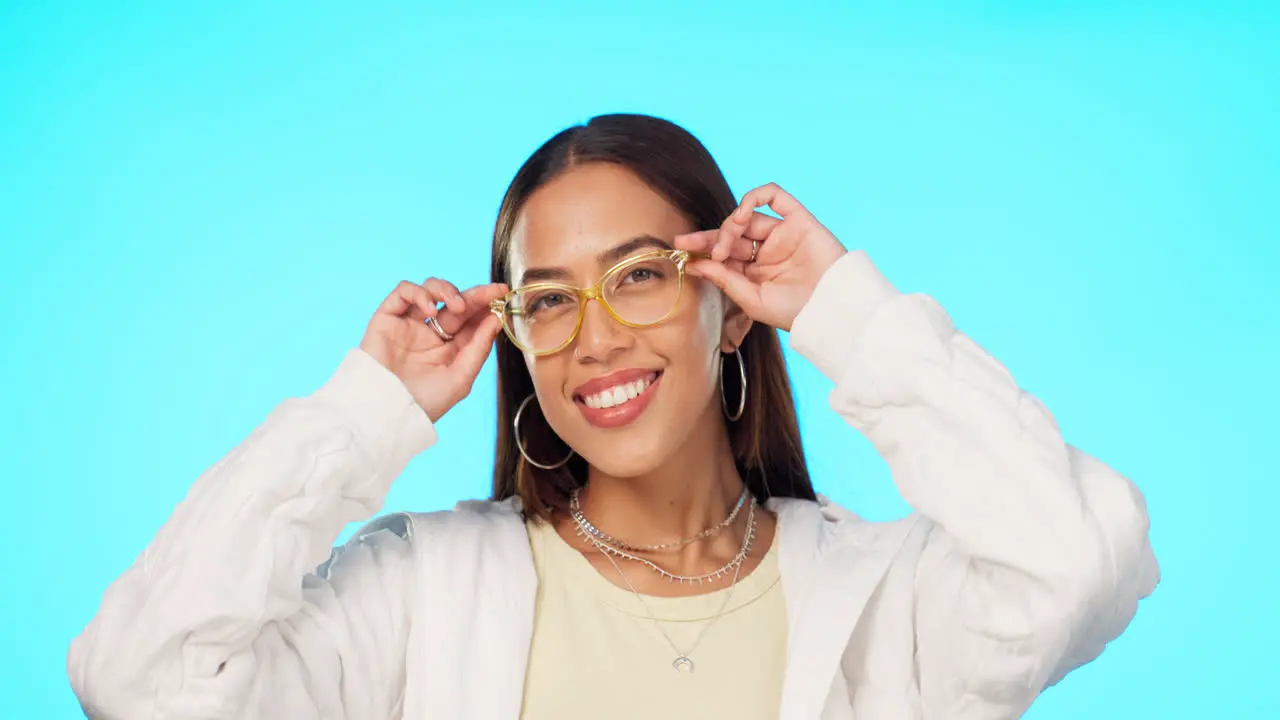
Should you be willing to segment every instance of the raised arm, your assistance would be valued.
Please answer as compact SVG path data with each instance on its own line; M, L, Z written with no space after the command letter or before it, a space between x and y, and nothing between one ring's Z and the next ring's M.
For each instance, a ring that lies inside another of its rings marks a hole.
M1100 461L1065 443L1050 412L1017 384L1003 366L957 329L937 302L925 295L899 293L863 252L848 252L799 202L773 184L751 191L720 229L678 238L676 246L713 255L692 265L691 272L711 280L756 321L792 331L791 345L837 384L830 401L834 409L869 438L887 462L903 498L934 525L916 574L916 664L926 718L1017 717L1042 689L1093 657L1130 622L1139 599L1152 592L1160 574L1148 540L1145 501L1134 485ZM764 204L778 212L781 219L753 211Z
M497 324L483 309L502 288L486 286L468 291L466 301L437 312L437 293L403 282L376 313L360 349L350 352L331 379L312 396L284 401L244 442L202 475L142 555L106 592L98 613L69 649L68 670L72 686L87 715L94 718L356 719L390 717L401 700L408 624L416 592L411 527L407 516L391 516L369 524L341 549L331 553L332 543L348 522L366 520L380 509L386 492L410 459L435 441L432 422L468 392L497 332ZM447 344L422 323L430 313L453 337Z
M904 499L935 525L917 570L916 619L917 667L926 717L1014 717L1023 712L1040 691L1097 654L1130 623L1139 599L1152 593L1160 574L1148 540L1148 522L1143 496L1132 483L1100 461L1065 443L1051 414L1037 399L1021 390L1003 366L955 328L939 304L927 295L897 293L863 253L850 253L829 270L793 327L792 344L837 383L830 400L834 409L869 438L883 456Z

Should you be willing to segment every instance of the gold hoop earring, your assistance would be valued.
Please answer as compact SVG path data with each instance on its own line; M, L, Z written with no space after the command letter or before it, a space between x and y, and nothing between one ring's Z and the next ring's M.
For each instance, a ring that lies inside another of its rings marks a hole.
M556 464L549 465L540 463L532 459L528 454L521 439L520 429L519 424L521 416L525 408L528 404L535 396L532 392L520 405L517 410L513 419L513 429L515 442L520 453L527 462L535 467L545 470L553 470L564 466L575 454L571 449L568 455Z
M743 415L745 410L747 394L747 378L744 360L738 348L734 347L734 353L738 362L741 388L736 413L730 413L724 385L723 372L724 359L726 354L722 353L720 359L721 387L721 394L722 406L727 417L731 422L739 420Z

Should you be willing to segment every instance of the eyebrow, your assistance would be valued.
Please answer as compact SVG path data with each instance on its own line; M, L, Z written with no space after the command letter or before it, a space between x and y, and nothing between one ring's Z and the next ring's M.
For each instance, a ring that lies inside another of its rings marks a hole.
M597 255L597 262L600 267L610 267L638 250L645 248L652 248L669 250L674 249L668 242L652 235L645 234L631 238ZM529 268L521 276L520 285L542 281L567 280L572 276L568 270L562 267L546 267L544 268Z

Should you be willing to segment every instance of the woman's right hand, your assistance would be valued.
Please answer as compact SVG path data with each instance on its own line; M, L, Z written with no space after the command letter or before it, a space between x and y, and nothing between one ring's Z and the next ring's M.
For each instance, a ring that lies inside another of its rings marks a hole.
M406 281L400 283L375 312L359 347L398 377L432 421L436 421L469 393L501 327L501 320L489 311L489 303L509 291L504 284L477 285L463 293L446 281L430 278L420 285ZM426 322L432 316L453 339L445 343Z

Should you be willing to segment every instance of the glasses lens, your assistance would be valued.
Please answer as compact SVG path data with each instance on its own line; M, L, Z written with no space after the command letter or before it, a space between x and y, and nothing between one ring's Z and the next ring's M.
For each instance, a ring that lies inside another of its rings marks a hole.
M516 290L509 298L505 310L506 320L513 333L518 344L527 351L536 353L554 350L569 341L577 324L579 296L569 288L541 286L531 286Z
M667 257L660 256L639 259L619 267L604 280L603 295L606 302L621 319L634 325L647 325L657 323L667 318L675 308L679 298L681 287L681 276L676 264Z

